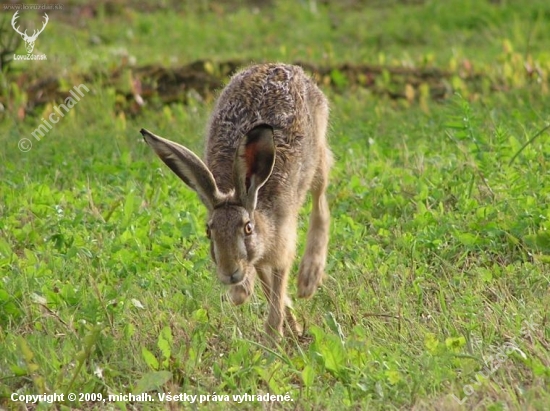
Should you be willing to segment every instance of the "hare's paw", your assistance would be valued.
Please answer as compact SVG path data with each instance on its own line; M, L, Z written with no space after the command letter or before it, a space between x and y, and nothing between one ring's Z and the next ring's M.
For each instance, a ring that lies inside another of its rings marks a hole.
M298 292L297 296L300 298L310 298L316 291L323 279L324 275L325 261L321 258L305 255L301 262L298 275Z
M275 346L279 344L282 340L283 334L283 323L277 324L270 324L269 319L265 326L265 333L264 340L267 345L271 346Z
M228 292L229 300L235 305L240 305L244 303L249 299L253 292L253 283L247 278L243 283L236 285L231 286Z
M296 337L301 337L303 334L303 329L296 319L290 307L286 307L286 323L290 330L292 334Z

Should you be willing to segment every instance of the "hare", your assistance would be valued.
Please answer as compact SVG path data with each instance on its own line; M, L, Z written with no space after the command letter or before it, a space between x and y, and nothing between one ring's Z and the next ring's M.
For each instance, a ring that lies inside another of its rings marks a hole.
M234 75L219 97L212 113L207 132L205 162L187 148L142 129L140 133L164 163L197 194L208 210L207 235L210 240L211 256L216 265L218 279L229 287L229 298L236 305L244 303L253 292L255 278L257 274L269 305L269 311L265 328L268 335L274 338L281 337L285 318L292 332L301 335L301 328L291 312L291 302L286 293L288 277L295 255L298 215L309 189L313 201L305 251L298 272L298 298L310 298L315 292L323 278L328 246L330 214L325 194L332 157L326 138L329 108L326 97L299 66L280 64L261 64L249 67Z

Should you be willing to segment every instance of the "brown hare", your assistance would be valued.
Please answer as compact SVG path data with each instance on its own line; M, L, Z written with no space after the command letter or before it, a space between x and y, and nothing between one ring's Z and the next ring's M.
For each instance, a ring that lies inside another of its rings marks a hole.
M298 297L308 298L313 295L323 278L329 237L329 210L325 194L332 157L326 138L329 108L326 97L300 67L282 64L260 64L245 69L235 75L221 93L212 114L207 132L205 162L185 147L141 129L141 133L146 141L169 168L197 193L208 210L207 234L210 240L211 252L221 282L230 286L229 297L234 304L242 304L252 294L257 273L269 305L266 332L275 338L282 334L285 317L291 330L298 335L302 332L291 311L291 302L286 293L288 276L295 256L297 224L299 212L309 189L313 201L306 246L298 274Z

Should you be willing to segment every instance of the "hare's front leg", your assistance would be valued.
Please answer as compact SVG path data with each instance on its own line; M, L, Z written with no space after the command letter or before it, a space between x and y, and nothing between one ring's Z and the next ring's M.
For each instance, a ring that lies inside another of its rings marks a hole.
M303 329L296 319L292 310L292 303L291 299L287 294L285 303L286 321L287 326L288 326L293 334L297 337L303 336Z
M287 299L286 292L289 268L273 268L275 269L265 271L270 271L272 275L265 275L266 281L262 281L262 285L268 301L269 309L268 317L265 326L267 334L275 340L279 340L283 332L283 324L286 311L286 303ZM268 274L267 272L263 273Z
M298 276L298 298L308 298L313 295L322 281L324 275L329 237L330 214L325 192L328 178L328 168L324 167L324 169L318 172L311 191L312 195L312 211L310 216L306 247L305 252L300 265Z
M272 286L273 270L269 267L263 267L257 269L258 274L264 294L271 310L271 294ZM286 323L292 333L297 336L302 336L302 328L296 319L292 311L292 302L289 296L285 294L284 303L285 315ZM286 291L286 286L284 288Z

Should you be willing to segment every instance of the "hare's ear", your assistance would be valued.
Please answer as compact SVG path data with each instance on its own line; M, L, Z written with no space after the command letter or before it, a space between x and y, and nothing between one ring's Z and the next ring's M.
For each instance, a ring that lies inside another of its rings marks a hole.
M238 147L234 164L234 179L237 196L245 208L251 213L255 210L257 202L258 191L264 185L271 174L275 163L275 145L274 141L273 128L266 124L261 124L250 130L243 138Z
M219 191L213 176L204 163L192 152L188 149L174 142L155 135L143 128L140 132L143 136L145 140L153 149L160 158L184 183L197 192L201 200L210 211L222 201L223 196Z

